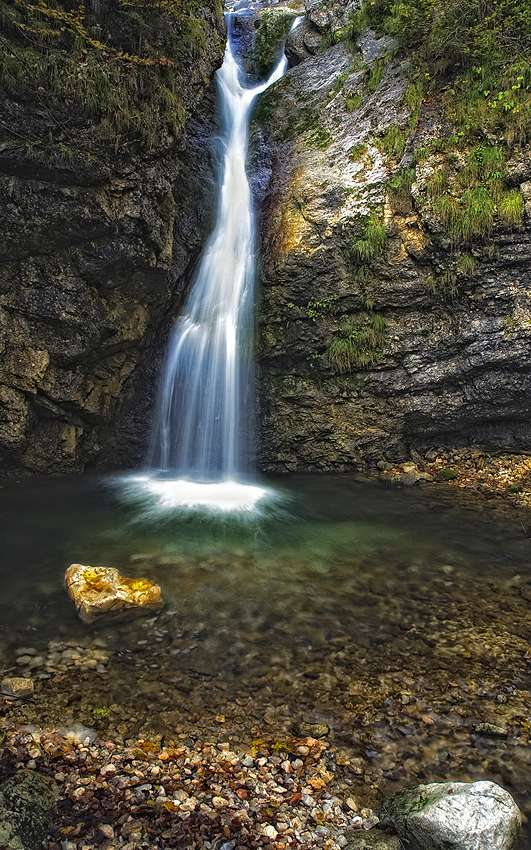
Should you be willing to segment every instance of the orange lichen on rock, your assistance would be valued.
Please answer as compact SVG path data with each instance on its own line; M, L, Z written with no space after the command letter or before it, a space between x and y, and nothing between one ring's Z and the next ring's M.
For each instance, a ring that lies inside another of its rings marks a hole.
M92 623L102 618L111 620L122 619L139 614L155 612L163 607L160 587L144 578L132 579L121 576L116 568L92 567L73 563L65 572L65 587L76 608L77 612L82 620L87 623Z

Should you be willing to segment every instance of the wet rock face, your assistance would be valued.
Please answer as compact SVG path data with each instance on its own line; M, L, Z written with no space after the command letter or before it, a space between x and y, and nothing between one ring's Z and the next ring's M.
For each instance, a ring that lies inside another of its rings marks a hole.
M449 132L436 110L423 111L412 128L405 70L393 57L393 41L366 30L359 38L357 54L343 42L313 56L298 54L300 61L264 97L257 110L253 134L258 172L255 183L261 195L260 418L259 459L263 470L350 470L381 459L393 460L408 457L411 446L468 445L525 449L531 435L531 379L526 365L531 354L530 286L531 228L528 210L520 228L496 219L490 232L466 245L452 243L428 196L430 181L441 165L436 155L419 164L413 157L414 149ZM531 174L531 157L525 149L508 162L507 185L526 194ZM408 190L393 189L389 183L403 172L413 175ZM376 247L366 239L370 224L373 236L383 228L382 244ZM393 139L402 135L406 146L392 152ZM382 333L377 343L373 330L379 321ZM471 266L462 272L460 262Z
M450 850L512 850L518 838L521 822L520 812L510 794L498 785L489 781L481 781L473 783L434 783L406 789L383 801L378 810L382 827L397 829L413 850L439 850L444 847Z
M74 473L94 464L117 467L140 462L149 428L149 406L156 388L157 372L166 337L210 225L214 203L212 123L215 119L215 85L211 79L223 56L223 22L212 3L201 6L208 47L181 72L186 75L185 98L186 126L180 137L159 139L149 153L135 144L104 148L99 141L92 152L81 129L84 147L76 163L62 162L52 155L49 162L29 160L5 130L0 137L0 473ZM6 105L18 135L40 132L44 139L54 130L46 114L27 101L12 99Z

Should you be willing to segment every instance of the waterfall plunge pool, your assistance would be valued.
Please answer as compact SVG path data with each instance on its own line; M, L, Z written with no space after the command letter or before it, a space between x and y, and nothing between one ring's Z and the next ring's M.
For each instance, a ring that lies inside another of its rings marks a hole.
M141 507L120 498L114 482L91 476L4 483L0 491L0 513L3 543L0 646L4 669L20 675L14 651L21 646L33 648L44 661L31 672L37 684L37 702L17 709L26 719L44 726L72 719L98 728L103 736L127 736L133 726L144 737L160 735L247 745L255 738L269 739L296 734L300 723L325 725L345 791L370 803L376 795L418 782L490 778L510 790L525 813L530 811L530 764L531 682L527 659L531 597L529 515L447 484L425 484L404 491L355 475L306 475L265 482L284 495L258 516L242 521L198 513L146 517ZM64 571L71 562L113 566L131 577L145 576L161 584L166 607L159 617L107 627L88 627L79 622L62 586ZM99 671L56 656L75 647L85 651L98 646L108 659ZM506 729L507 738L493 738L474 731L484 721ZM93 711L109 706L108 716L96 721Z
M164 476L146 472L117 479L117 485L122 487L124 495L132 502L143 505L142 516L155 518L161 515L169 515L179 512L199 511L222 514L255 515L267 510L267 505L278 498L276 491L271 488L229 478L220 481L204 482Z

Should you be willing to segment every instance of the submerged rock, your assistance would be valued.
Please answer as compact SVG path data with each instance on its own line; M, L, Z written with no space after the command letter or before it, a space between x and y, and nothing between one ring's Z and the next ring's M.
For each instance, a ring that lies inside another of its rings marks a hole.
M2 679L0 687L3 695L10 696L17 698L22 698L31 696L34 692L34 684L32 680L27 678L13 677L7 677Z
M400 840L397 836L387 836L384 832L377 830L366 831L360 831L352 834L343 848L343 850L401 850L402 846Z
M54 782L38 773L30 771L20 771L0 785L0 846L5 850L40 850L47 833L49 817L57 796Z
M163 607L160 587L144 578L132 579L121 576L117 569L112 568L84 566L79 564L72 564L65 573L65 587L76 608L77 612L82 620L87 623L92 623L102 618L115 620L146 613L158 611Z
M489 781L480 781L472 783L452 782L427 784L405 789L380 803L378 812L382 826L397 829L411 850L486 850L511 850L515 844L521 827L521 818L519 810L510 794L498 785Z

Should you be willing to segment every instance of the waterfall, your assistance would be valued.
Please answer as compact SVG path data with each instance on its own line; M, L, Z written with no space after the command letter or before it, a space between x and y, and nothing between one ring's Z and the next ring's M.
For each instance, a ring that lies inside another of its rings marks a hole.
M229 35L223 65L217 73L223 123L222 147L223 151L217 217L214 229L207 242L187 304L172 333L160 385L148 460L149 473L136 479L166 503L183 504L229 505L254 503L266 490L243 481L250 464L250 423L253 411L252 360L253 298L255 271L255 229L251 192L245 167L248 145L249 119L253 100L284 74L287 60L283 57L267 80L249 87L231 45L229 19Z

